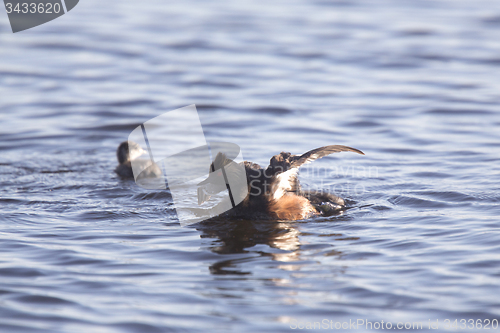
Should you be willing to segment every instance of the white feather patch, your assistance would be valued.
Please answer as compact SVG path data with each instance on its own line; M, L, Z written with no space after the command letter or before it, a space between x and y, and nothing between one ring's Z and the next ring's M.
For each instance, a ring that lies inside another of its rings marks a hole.
M274 185L273 192L273 199L277 200L283 196L287 191L291 191L292 189L292 185L291 180L298 175L298 168L292 168L287 171L280 174L276 176L277 180L278 180L277 184Z

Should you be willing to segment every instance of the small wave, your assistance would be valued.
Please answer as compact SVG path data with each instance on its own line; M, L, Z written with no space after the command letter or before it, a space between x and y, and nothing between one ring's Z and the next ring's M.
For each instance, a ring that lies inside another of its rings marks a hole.
M395 196L389 199L388 201L395 205L402 206L421 208L426 209L446 208L451 206L443 202L433 200L429 200L401 195L399 196Z

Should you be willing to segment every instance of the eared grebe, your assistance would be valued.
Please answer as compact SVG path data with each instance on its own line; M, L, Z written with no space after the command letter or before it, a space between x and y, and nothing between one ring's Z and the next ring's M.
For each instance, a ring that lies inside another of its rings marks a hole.
M286 151L271 157L269 166L265 169L257 164L246 161L239 163L244 165L248 187L248 193L242 201L224 214L228 216L246 218L258 218L282 220L298 220L317 215L332 215L340 212L346 207L343 199L330 193L318 191L303 191L298 180L298 169L302 165L336 152L349 151L364 155L361 150L341 145L331 145L312 150L301 155L292 155ZM224 154L219 152L210 167L210 174L207 179L198 184L198 200L200 204L209 199L211 195L222 189L215 190L213 184L217 182L210 179L221 173L219 169L223 166L226 173L237 172L237 168L231 168L231 161Z
M137 158L146 152L140 147L140 145L132 141L124 141L119 146L117 150L117 157L119 164L115 169L115 171L121 178L134 179L134 175L130 161L134 160L134 168L137 167L141 171L137 179L146 178L158 178L162 176L161 169L154 163L149 160L142 160Z

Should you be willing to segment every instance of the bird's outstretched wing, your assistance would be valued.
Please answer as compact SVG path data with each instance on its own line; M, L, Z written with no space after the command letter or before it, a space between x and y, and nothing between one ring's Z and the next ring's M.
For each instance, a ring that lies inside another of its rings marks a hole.
M364 155L364 153L357 149L346 146L340 145L330 145L314 149L303 154L292 162L291 168L297 168L304 164L306 164L323 157L329 155L333 153L348 151L354 152L359 154Z
M276 184L272 190L274 200L276 200L283 196L286 192L296 192L300 191L300 185L298 179L298 171L299 167L323 157L338 152L349 151L364 155L364 153L357 149L341 145L330 145L311 150L301 155L292 155L289 153L283 152L278 155L273 156L270 161L270 164L266 171L268 175L273 175L277 181L272 183Z

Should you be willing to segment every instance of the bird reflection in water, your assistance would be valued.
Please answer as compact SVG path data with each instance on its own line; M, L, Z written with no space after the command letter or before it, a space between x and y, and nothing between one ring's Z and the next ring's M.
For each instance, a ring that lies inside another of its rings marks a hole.
M201 238L210 238L214 239L208 248L212 252L222 255L235 254L246 254L241 257L227 259L218 261L210 266L210 272L215 275L242 275L253 274L249 271L238 268L249 261L255 261L255 257L247 254L256 254L260 256L269 257L274 261L279 262L276 268L291 271L297 271L306 264L302 255L300 235L302 236L298 222L272 222L268 220L261 220L255 221L247 220L210 219L192 226L201 232ZM342 253L338 251L330 251L325 255L341 257Z

